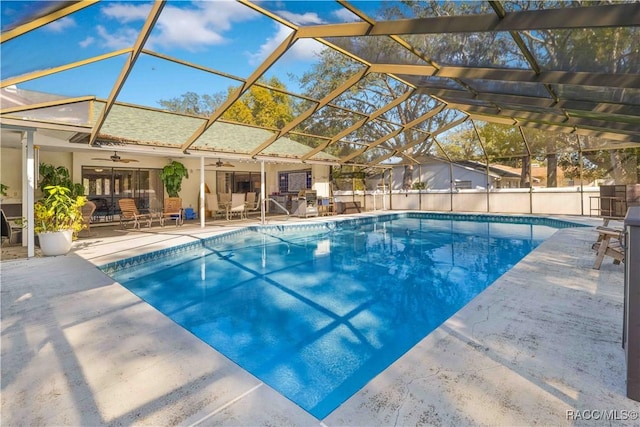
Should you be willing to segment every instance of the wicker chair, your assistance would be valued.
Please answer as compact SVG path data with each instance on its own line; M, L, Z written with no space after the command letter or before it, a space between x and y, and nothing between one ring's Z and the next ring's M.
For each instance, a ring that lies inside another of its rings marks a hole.
M93 216L96 209L96 204L91 201L87 201L81 208L83 220L83 224L88 234L90 235L90 228Z

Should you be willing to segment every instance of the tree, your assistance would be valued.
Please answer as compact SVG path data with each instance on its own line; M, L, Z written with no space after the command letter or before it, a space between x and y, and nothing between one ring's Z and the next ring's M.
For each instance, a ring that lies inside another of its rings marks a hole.
M623 148L615 150L592 149L604 143L596 137L581 137L582 142L589 150L583 153L584 168L587 173L586 179L609 179L618 184L634 184L640 182L640 149L636 148Z
M570 99L575 89L571 84L510 84L471 79L448 79L435 76L393 76L370 73L352 87L302 122L288 137L314 148L331 140L337 134L411 90L408 83L469 92L469 103L475 93L490 92L548 98L550 105L555 97ZM328 40L340 48L354 53L369 63L441 64L447 66L528 69L532 66L511 33L500 31L484 31L400 36L412 47L405 49L392 37L335 37ZM418 91L405 101L325 148L323 152L357 163L374 163L383 159L415 158L433 153L434 141L431 134L465 114L448 107L410 129L402 127L439 107L440 101ZM568 70L583 69L595 72L631 73L640 68L640 50L636 42L638 27L518 31L533 59L542 70ZM499 160L522 168L521 179L523 186L531 183L530 168L532 157L547 163L547 185L556 187L559 155L574 149L575 139L571 136L526 130L528 148L517 127L485 124L486 154L492 161ZM270 128L280 128L307 109L313 101L296 103L277 79L273 78L252 87L224 113L223 119ZM328 48L321 51L316 64L298 79L305 96L313 100L320 100L366 66L337 50ZM372 15L377 20L480 14L495 14L490 2L455 2L402 0L380 2L381 8ZM167 109L208 116L236 89L231 87L228 92L205 96L188 93L179 98L161 102ZM473 132L467 129L459 132L460 141L451 140L444 148L452 158L485 158ZM552 8L559 4L566 8L566 2L516 0L502 3L508 12ZM522 119L554 124L558 120L546 118L547 108L538 112L516 104L503 106L514 111L513 120L521 118L517 109L522 109ZM611 94L611 102L623 102L624 96L621 89ZM484 105L481 98L476 101L481 109L500 109L503 105ZM572 112L558 109L557 113L563 120L571 118ZM609 158L612 165L622 162L613 153ZM411 182L409 167L405 171L405 182ZM602 93L605 103L609 94Z
M542 30L518 32L540 67L545 70L573 70L580 69L605 73L632 73L640 68L640 48L637 41L639 29L634 27L618 28L597 28L566 30ZM409 36L403 37L414 47L428 58L433 58L437 63L449 65L528 68L528 64L519 48L508 34L496 32L444 34L425 36ZM420 2L408 1L390 2L385 14L389 17L398 18L464 15L471 13L494 13L488 2L442 2L433 0ZM552 133L526 128L527 140L535 157L546 162L548 186L557 186L557 166L559 156L578 147L574 136L560 133ZM530 161L523 146L524 141L513 138L500 139L504 134L495 134L494 152L506 153L513 150L516 143L523 147L515 151L522 154L523 181L527 181L526 170ZM551 9L559 5L566 8L566 1L542 1L516 0L504 4L511 10ZM619 175L619 171L625 170L620 164L625 161L615 152L611 152L608 161L617 183L628 178ZM615 102L625 98L621 89L609 90L608 96ZM563 96L563 91L574 91L570 85L553 85L550 90ZM595 1L589 4L608 3ZM470 87L474 88L475 84L470 82ZM585 3L575 3L584 7ZM559 110L558 114L567 114Z
M273 128L279 128L293 119L293 109L290 96L286 94L286 86L275 77L268 80L260 80L261 85L254 85L229 107L221 117L224 119L241 123ZM210 95L200 95L189 91L177 98L159 101L160 105L171 111L206 117L211 116L237 88L229 87L226 93L220 92Z
M229 108L222 117L228 120L270 128L281 128L293 119L293 107L291 101L291 97L287 94L285 85L275 77L262 82L269 87L253 85L243 96ZM235 89L230 87L229 94Z
M179 97L166 100L160 100L159 104L167 110L170 111L204 117L209 117L224 100L220 95L200 95L193 92L187 92Z
M350 162L366 164L384 156L388 156L398 151L400 155L418 156L427 151L433 142L428 138L430 133L459 116L458 111L446 109L415 126L415 129L406 129L398 133L402 126L423 116L439 106L439 101L422 94L414 95L383 114L377 120L371 120L339 141L325 148L324 152L339 157L349 156L365 148L368 148L356 157L351 158ZM371 73L330 103L340 108L326 107L319 110L309 119L304 122L300 131L331 138L365 116L353 116L353 111L369 114L382 108L411 89L406 83L387 75ZM325 49L320 54L319 61L298 80L305 95L314 99L321 99L361 69L363 65L332 49ZM375 39L362 41L361 49L378 56L401 54L396 47L391 47L388 42ZM408 164L404 171L403 188L410 189L413 181L413 168ZM316 142L310 138L300 141L316 147ZM390 137L373 147L371 143Z

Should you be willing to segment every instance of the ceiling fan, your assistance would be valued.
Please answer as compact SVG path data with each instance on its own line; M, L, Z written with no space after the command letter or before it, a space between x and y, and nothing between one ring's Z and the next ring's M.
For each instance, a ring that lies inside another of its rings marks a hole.
M207 166L224 167L234 167L236 166L228 162L223 162L219 159L218 159L217 163L205 165Z
M108 158L92 158L92 160L97 160L110 161L123 163L138 162L138 160L125 158L121 158L117 153L115 150L113 155L112 155Z

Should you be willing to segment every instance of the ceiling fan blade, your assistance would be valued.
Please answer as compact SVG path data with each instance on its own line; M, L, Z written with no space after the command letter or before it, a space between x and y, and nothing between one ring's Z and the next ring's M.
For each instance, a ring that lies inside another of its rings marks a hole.
M121 158L118 156L113 156L109 158L91 158L91 160L108 161L116 163L121 163L140 162L137 160L133 159Z
M236 166L228 162L224 162L219 159L216 163L210 164L205 165L205 166L220 167L234 167Z

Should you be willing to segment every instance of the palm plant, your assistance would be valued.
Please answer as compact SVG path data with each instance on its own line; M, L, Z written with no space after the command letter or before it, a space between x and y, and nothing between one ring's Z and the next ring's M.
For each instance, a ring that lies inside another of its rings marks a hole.
M163 168L159 175L164 185L169 197L179 197L179 193L181 189L182 178L188 178L188 171L183 164L174 160Z

